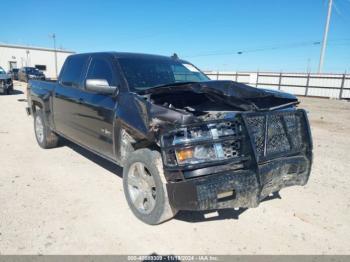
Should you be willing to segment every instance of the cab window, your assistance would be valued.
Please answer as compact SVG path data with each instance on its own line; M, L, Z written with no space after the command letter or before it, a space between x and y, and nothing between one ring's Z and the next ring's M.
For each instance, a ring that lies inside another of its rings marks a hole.
M114 85L113 78L113 71L111 66L108 61L102 58L92 58L90 65L88 70L87 79L103 79L107 81L110 86Z

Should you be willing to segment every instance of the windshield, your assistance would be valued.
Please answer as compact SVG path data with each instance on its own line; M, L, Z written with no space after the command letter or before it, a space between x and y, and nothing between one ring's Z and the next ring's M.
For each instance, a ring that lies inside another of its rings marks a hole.
M3 68L0 67L0 74L6 74L6 73Z
M27 69L26 67L26 72L29 74L35 74L39 73L39 70L36 68L32 68L28 67Z
M119 62L123 71L130 88L136 90L144 90L152 87L182 82L196 82L209 81L208 77L191 64L186 62L168 59L156 58L120 58Z

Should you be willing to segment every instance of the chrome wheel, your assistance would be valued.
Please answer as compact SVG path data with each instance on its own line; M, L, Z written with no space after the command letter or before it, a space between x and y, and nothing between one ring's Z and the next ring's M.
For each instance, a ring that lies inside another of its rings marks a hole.
M148 214L151 213L155 206L156 202L156 188L154 178L144 164L140 162L134 162L130 167L127 178L128 190L132 203L138 211L144 214Z
M35 120L35 130L36 136L39 142L42 143L43 143L44 137L44 128L41 117L37 116Z

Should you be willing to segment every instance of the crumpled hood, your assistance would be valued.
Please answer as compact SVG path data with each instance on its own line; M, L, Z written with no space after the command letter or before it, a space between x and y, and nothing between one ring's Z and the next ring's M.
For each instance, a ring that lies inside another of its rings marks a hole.
M217 81L213 80L204 82L190 83L185 84L177 83L171 86L159 87L151 88L143 91L142 94L152 94L150 95L178 93L186 91L190 91L194 93L199 93L206 94L218 100L231 105L247 111L266 110L270 108L282 105L297 103L298 99L294 95L278 91L262 89L253 87L240 83L232 81Z
M204 121L194 112L187 107L195 108L196 99L202 99L210 103L218 113L226 111L233 112L242 111L276 110L271 108L282 105L284 107L292 106L298 102L295 96L282 92L259 89L231 81L208 81L206 82L181 84L176 82L174 85L165 87L157 87L135 93L131 92L120 92L119 97L119 103L117 108L120 122L127 127L131 135L139 139L143 139L147 136L147 140L153 141L155 135L159 130L177 125L189 124ZM197 107L196 112L205 111ZM220 107L225 106L227 109L221 109Z

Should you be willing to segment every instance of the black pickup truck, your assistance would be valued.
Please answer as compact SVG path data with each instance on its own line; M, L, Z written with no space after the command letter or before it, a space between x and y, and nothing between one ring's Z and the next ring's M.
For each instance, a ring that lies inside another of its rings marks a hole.
M194 65L175 56L171 57L141 54L108 52L71 55L66 60L57 82L29 80L29 94L27 113L34 115L34 128L37 141L42 148L56 147L61 136L123 167L123 183L126 199L133 213L142 221L149 224L158 224L173 217L180 210L214 210L226 208L240 208L257 207L261 200L287 186L306 184L310 174L312 159L312 140L306 112L297 108L298 101L295 96L282 92L260 89L232 81L212 81Z

